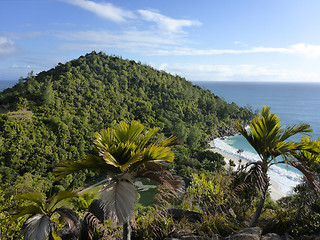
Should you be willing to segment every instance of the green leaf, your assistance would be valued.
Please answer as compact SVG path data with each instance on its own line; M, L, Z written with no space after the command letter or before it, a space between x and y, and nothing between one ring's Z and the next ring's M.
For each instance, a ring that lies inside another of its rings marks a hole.
M29 201L35 203L37 206L45 211L45 201L41 193L37 192L29 192L16 196L16 198L14 199L18 200Z
M74 197L78 197L78 194L73 192L67 191L61 191L54 195L49 199L48 210L49 212L53 212L55 207L59 202L68 198Z
M40 214L44 215L46 214L43 210L43 209L37 206L33 205L27 205L29 206L25 206L18 208L17 212L14 214L13 215L11 221L14 221L20 217L24 216L25 215L31 215Z

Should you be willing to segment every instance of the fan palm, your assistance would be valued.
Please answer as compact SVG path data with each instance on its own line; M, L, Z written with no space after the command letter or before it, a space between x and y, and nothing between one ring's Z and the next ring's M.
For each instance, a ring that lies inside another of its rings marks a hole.
M148 131L144 131L144 126L137 121L133 121L129 124L121 122L114 128L103 129L100 133L95 133L95 139L94 143L98 150L99 156L87 154L84 158L76 162L63 162L57 165L54 172L58 180L69 174L84 169L95 169L104 170L110 178L110 183L104 186L101 192L101 198L105 210L118 222L127 226L134 213L134 208L138 195L137 189L132 182L133 177L145 176L149 177L151 176L149 167L153 164L157 164L157 172L164 168L159 162L166 161L170 162L174 160L174 155L170 146L176 138L172 136L164 139L159 139L150 143L160 129L156 127ZM161 178L157 174L157 180L165 180L168 178ZM124 232L124 238L127 238L126 234Z
M241 135L245 137L249 144L253 147L260 157L260 161L254 162L249 162L246 167L254 165L257 182L261 195L256 211L251 221L250 226L256 226L263 207L270 182L267 173L271 165L279 163L276 158L281 155L288 156L298 150L309 149L304 143L297 143L287 140L291 137L299 133L307 133L312 131L308 124L301 124L283 128L277 115L270 113L270 107L265 106L256 117L252 121L248 129L244 128L239 122L236 123L236 127L239 131Z
M16 200L21 200L25 202L28 202L27 205L21 206L13 216L12 221L20 217L27 215L29 216L24 225L22 229L22 234L24 235L24 239L29 240L50 239L54 239L52 234L55 232L52 229L52 224L51 219L54 214L57 213L69 224L69 228L79 231L79 220L77 215L70 209L57 206L62 201L68 198L77 197L77 194L72 192L67 191L63 191L54 195L46 201L43 197L41 193L37 192L28 192L20 195L16 197Z

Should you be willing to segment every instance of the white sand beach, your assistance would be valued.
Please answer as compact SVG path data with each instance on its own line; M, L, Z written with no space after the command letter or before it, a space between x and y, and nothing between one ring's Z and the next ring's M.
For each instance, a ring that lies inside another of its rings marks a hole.
M230 159L234 162L236 166L232 168L237 169L239 165L239 158L237 157L224 152L216 148L211 148L210 150L214 152L216 152L222 155L223 156L226 163L226 168L230 167L229 166L229 161ZM271 180L271 185L269 189L270 189L271 198L275 201L279 199L280 198L285 196L285 193L281 192L279 188L279 184L273 180ZM246 160L242 159L241 160L241 165L245 165L247 162Z

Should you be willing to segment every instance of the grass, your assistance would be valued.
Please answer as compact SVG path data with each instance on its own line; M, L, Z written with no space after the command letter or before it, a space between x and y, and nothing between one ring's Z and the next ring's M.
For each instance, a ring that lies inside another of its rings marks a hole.
M31 120L32 114L32 112L31 111L23 110L18 110L20 111L16 111L8 112L8 116L13 120L23 120L21 121L27 120Z

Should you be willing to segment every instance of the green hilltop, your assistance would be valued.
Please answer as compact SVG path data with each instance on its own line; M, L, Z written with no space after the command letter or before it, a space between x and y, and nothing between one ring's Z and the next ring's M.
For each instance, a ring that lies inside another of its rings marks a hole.
M280 234L288 238L299 236L295 239L318 239L320 222L320 202L318 196L305 181L293 189L293 194L273 202L268 193L269 182L267 171L261 168L263 162L257 162L247 173L243 167L233 171L230 160L229 167L223 168L224 160L220 154L210 151L208 142L214 137L235 133L232 127L235 123L242 135L249 134L241 127L249 123L255 124L256 136L247 138L257 144L261 143L266 149L276 155L278 150L292 149L283 147L283 138L278 138L281 131L276 115L270 114L267 107L253 120L254 114L250 109L227 102L213 93L189 82L185 79L121 57L93 52L35 75L31 72L26 78L21 78L15 86L0 92L0 239L21 239L26 226L31 232L43 226L30 224L29 220L46 219L52 224L54 233L68 238L67 230L54 214L68 212L79 224L91 220L102 226L96 219L102 214L101 208L97 214L90 215L90 203L98 204L90 193L85 193L78 198L62 202L64 207L73 207L74 213L57 205L59 201L76 195L63 190L80 190L106 178L106 174L92 169L98 167L119 172L105 189L119 182L119 192L105 195L112 202L129 203L135 213L134 239L163 239L167 237L181 239L268 239L261 234L278 233L273 239L281 239ZM158 185L157 192L152 192L144 199L154 199L152 206L135 205L134 201L138 196L137 189L127 175L131 166L137 177L150 177L161 166L152 161L160 157L168 162L166 167L161 167L157 177L172 183L171 190L168 184ZM318 152L320 140L310 141L306 139L305 146L314 148L300 161L311 167L304 171L316 188L319 177L319 157ZM137 138L141 149L144 144L140 137L152 140L140 165L132 157L132 146L124 132L132 137L137 133L143 134ZM120 234L127 235L119 228L113 228L109 219L103 223L111 239L119 239ZM183 185L180 176L185 182L183 199L175 199L173 186ZM109 149L111 135L115 127L122 142ZM250 219L259 219L257 228L243 229L250 225ZM121 157L114 162L107 153L112 150L116 157L119 152ZM27 222L25 217L14 220L11 215L17 211L17 217L29 214ZM128 130L127 123L131 123L138 131ZM108 134L94 134L108 128ZM265 144L265 138L272 143L273 148ZM149 133L141 132L140 125ZM298 129L307 132L307 126ZM178 207L168 210L168 205ZM275 164L267 159L266 164ZM308 238L299 238L306 233ZM115 171L114 166L121 166ZM144 166L137 171L137 166ZM239 232L228 237L232 232ZM287 128L294 132L295 128ZM122 226L131 225L127 222ZM272 135L267 129L272 129ZM173 214L169 219L167 214ZM285 136L291 135L286 131Z
M240 120L246 122L252 118L253 114L249 109L226 103L223 99L215 95L208 90L204 90L181 77L157 70L149 66L130 60L125 60L120 57L107 55L103 53L93 52L63 64L59 63L55 68L40 73L35 76L31 73L25 78L20 80L14 87L7 89L0 94L0 104L2 112L8 112L0 117L0 179L3 187L18 186L15 190L30 189L34 188L46 192L55 180L52 171L56 163L62 161L74 161L79 159L86 153L94 151L92 142L94 132L109 127L122 120L126 121L137 120L149 127L160 127L162 133L168 136L172 134L176 136L181 144L176 149L176 160L170 169L185 176L188 181L188 175L196 170L205 169L209 171L216 171L223 163L222 159L207 153L203 153L207 147L208 139L219 134L218 129L232 124L234 120ZM95 173L86 172L59 183L55 183L57 190L81 187L85 181L97 177Z

